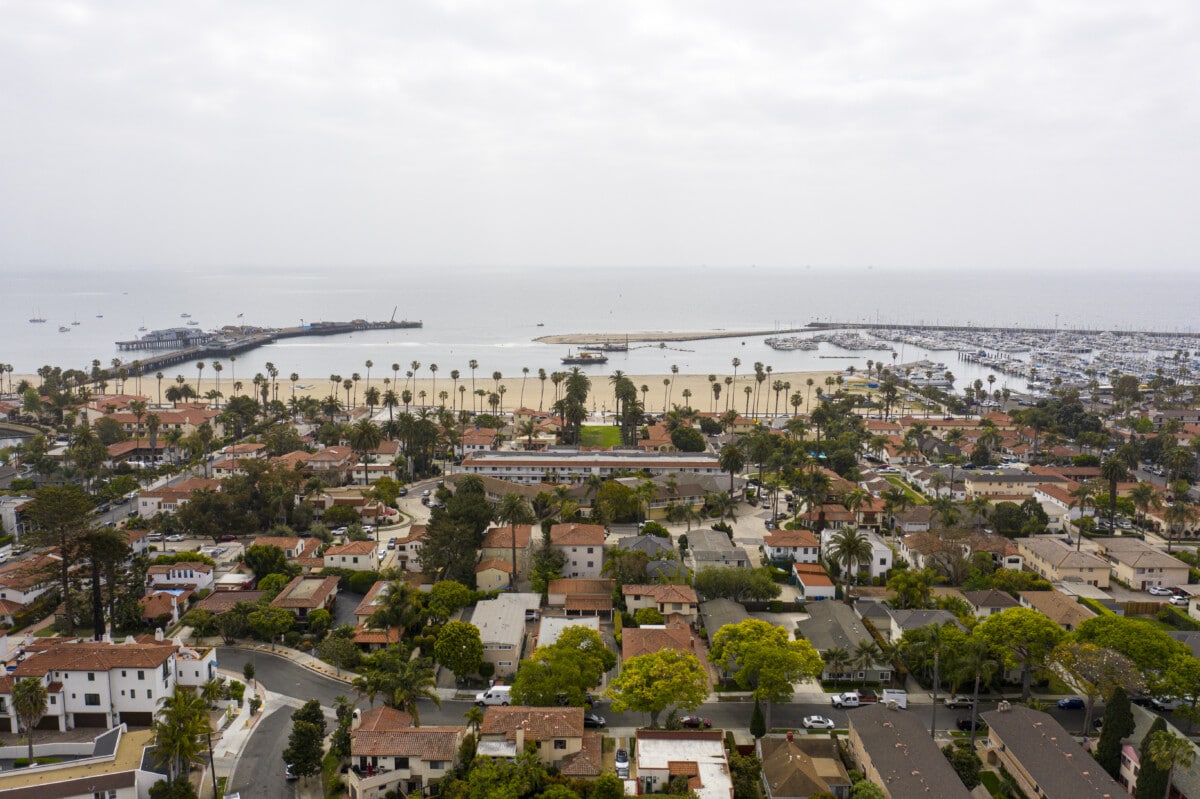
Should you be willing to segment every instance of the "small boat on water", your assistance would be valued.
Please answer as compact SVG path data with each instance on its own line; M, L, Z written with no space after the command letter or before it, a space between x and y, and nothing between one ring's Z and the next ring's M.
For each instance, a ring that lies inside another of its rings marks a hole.
M187 323L188 326L197 326L199 323L195 320L189 320Z
M545 326L544 322L538 322L537 325L537 327L543 327Z
M190 318L190 313L185 312L180 314L181 318Z
M577 353L573 354L569 351L567 356L561 357L561 362L566 365L578 365L601 364L607 363L608 357L602 353L582 350Z
M60 333L69 332L70 332L70 327L66 326L60 326L58 329Z
M138 328L138 332L144 332L148 329L143 325Z
M40 311L35 312L35 316L29 319L29 323L40 324L45 323L47 320L40 315Z
M77 319L71 322L71 326L78 326L81 324Z
M99 313L97 315L96 313L96 318L100 319L104 318L103 314Z

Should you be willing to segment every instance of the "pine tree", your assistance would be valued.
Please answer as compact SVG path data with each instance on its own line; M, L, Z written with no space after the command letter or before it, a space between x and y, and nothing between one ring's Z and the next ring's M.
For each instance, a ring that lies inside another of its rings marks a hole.
M1130 707L1130 701L1124 689L1118 686L1106 703L1101 733L1095 754L1096 759L1109 775L1116 779L1120 768L1120 756L1122 745L1122 740L1133 732L1135 724Z
M749 726L749 730L755 739L759 739L766 735L766 727L764 715L760 703L756 700L754 706Z
M1139 751L1139 758L1140 768L1135 791L1135 799L1161 799L1165 794L1169 776L1167 770L1157 767L1149 753L1150 741L1156 733L1166 730L1166 724L1161 717L1156 719L1143 739Z
M323 741L320 727L308 721L299 720L294 722L287 746L283 753L284 761L290 765L292 773L299 777L307 777L319 772L323 755Z

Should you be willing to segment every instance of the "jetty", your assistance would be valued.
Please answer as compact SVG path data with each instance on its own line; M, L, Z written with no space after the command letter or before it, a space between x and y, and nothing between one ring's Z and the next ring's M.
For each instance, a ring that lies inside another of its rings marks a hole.
M389 330L423 328L423 321L397 320L393 318L383 321L353 320L346 322L314 322L291 327L275 328L240 326L226 326L217 331L205 331L177 328L164 331L153 331L138 339L115 342L119 351L153 350L170 350L156 355L141 358L127 365L132 374L152 373L166 367L201 359L221 359L289 338L338 335L371 330Z

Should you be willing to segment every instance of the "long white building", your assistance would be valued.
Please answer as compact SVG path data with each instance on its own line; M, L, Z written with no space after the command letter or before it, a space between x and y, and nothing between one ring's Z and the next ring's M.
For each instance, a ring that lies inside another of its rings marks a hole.
M636 450L584 451L571 448L553 448L540 452L506 451L485 451L468 453L459 471L525 484L544 482L563 483L579 483L592 476L609 477L635 471L645 471L653 475L675 474L720 475L721 471L717 455L713 453L647 452Z

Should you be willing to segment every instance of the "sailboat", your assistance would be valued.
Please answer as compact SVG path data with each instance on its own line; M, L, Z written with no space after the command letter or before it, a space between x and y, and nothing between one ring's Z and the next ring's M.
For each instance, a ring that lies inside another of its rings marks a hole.
M40 315L40 311L35 312L35 316L29 319L29 323L40 324L45 323L47 320Z

